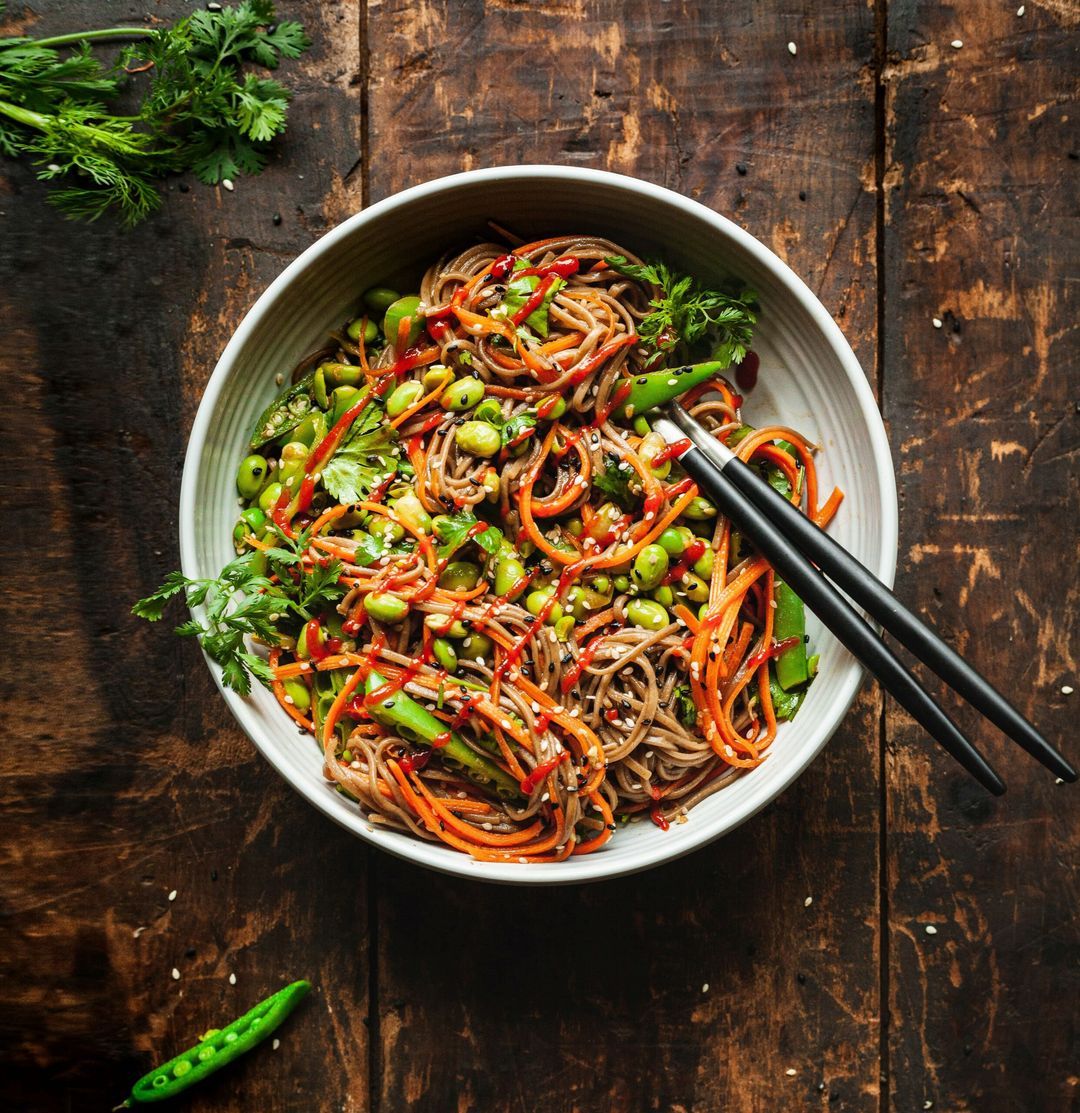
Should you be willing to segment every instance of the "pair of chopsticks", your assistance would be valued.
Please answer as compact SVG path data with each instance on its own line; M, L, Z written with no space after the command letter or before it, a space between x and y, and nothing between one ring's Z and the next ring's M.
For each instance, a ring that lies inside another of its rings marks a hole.
M677 404L666 405L650 424L670 444L689 440L690 446L678 456L679 463L698 486L756 547L778 574L854 656L858 658L894 698L949 753L988 790L998 796L1005 791L1005 783L839 590L843 592L989 721L1062 780L1075 782L1078 773L1024 717L986 680L896 599L892 592L847 551L769 485Z

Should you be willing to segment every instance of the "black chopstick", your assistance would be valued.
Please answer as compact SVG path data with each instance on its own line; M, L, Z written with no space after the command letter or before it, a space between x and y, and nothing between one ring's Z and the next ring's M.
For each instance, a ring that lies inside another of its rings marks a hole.
M894 595L847 551L800 512L701 427L681 406L673 405L665 411L675 425L712 463L711 479L721 487L738 492L764 527L779 533L789 545L811 559L878 622L998 728L1063 780L1076 781L1077 772L1049 743L990 683L905 608ZM829 625L825 614L818 615ZM715 493L711 482L709 494Z

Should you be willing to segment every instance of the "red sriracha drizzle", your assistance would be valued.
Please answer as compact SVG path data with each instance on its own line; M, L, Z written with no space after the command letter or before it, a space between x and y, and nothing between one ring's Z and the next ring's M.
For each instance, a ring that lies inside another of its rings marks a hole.
M683 438L675 441L665 447L656 453L652 461L652 466L657 467L680 456L692 446L691 440Z
M698 539L690 544L685 550L678 563L671 568L665 577L663 583L668 584L681 582L691 565L701 558L707 549L704 540Z
M604 635L595 638L582 648L581 652L576 662L561 679L560 688L563 693L569 692L578 682L582 674L591 662L601 643L604 639Z
M305 638L308 654L311 660L318 662L329 656L340 653L342 645L342 639L335 636L328 637L324 640L320 640L322 624L320 619L314 617L305 626Z
M621 405L629 395L632 389L632 382L626 382L616 388L607 404L597 409L593 420L588 427L598 429L607 421L613 411Z
M778 642L774 641L771 646L756 653L746 661L746 667L748 671L752 671L768 661L778 656L788 649L798 645L801 639L797 636L793 636Z
M760 365L760 357L752 351L747 353L741 363L737 365L735 377L737 385L744 391L751 391L756 384Z
M538 765L520 781L521 792L527 797L543 782L543 780L562 763L570 759L570 753L565 751Z

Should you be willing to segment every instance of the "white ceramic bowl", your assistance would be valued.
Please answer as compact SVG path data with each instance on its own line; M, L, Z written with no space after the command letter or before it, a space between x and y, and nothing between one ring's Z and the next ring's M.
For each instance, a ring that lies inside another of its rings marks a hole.
M518 166L462 173L409 189L356 214L311 246L275 280L241 322L213 372L194 423L184 469L180 514L182 567L188 576L213 577L232 554L231 535L237 512L234 478L251 426L276 391L274 375L287 372L354 308L362 291L377 283L413 289L424 267L446 249L485 233L485 222L492 218L530 237L571 232L603 233L641 255L660 254L702 279L734 274L758 292L762 311L754 348L763 360L759 382L745 408L754 425L780 418L822 444L820 467L824 491L838 483L847 495L830 532L890 585L895 570L897 507L891 456L878 410L858 361L829 314L802 281L762 243L715 212L674 192L628 177L565 166ZM820 752L844 716L862 680L862 669L827 632L811 626L812 640L821 654L821 669L795 721L782 726L764 764L692 809L688 821L663 832L648 822L626 826L601 852L548 865L479 864L460 853L401 834L372 829L352 803L329 787L320 774L322 758L313 741L300 735L269 693L257 686L250 699L222 689L228 707L265 757L310 802L360 838L413 862L463 877L527 884L569 883L619 876L674 859L732 830L784 791Z

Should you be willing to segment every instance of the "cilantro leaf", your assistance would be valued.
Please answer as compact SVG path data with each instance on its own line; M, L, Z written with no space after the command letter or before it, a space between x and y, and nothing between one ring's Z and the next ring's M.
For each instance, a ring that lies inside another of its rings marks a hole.
M160 621L163 615L164 608L168 601L183 591L190 582L179 570L169 574L162 586L148 596L136 602L132 608L132 614L152 622Z
M383 422L383 412L377 407L369 404L359 415L354 422L348 439L322 468L322 485L340 503L361 501L379 483L398 471L398 458L392 454L397 442L397 432Z
M506 310L506 316L511 318L522 309L535 292L541 281L538 275L522 275L511 278L501 304ZM548 288L540 305L526 317L524 323L542 338L547 338L549 331L549 314L550 306L556 294L565 283L561 277L556 276ZM515 270L525 269L529 265L520 259L515 265Z
M504 447L510 447L516 444L520 444L537 428L537 419L532 413L524 412L514 416L501 425L501 431L502 443Z
M436 527L436 534L443 543L438 550L439 559L449 558L470 539L486 552L493 555L499 552L504 540L503 531L492 525L486 523L486 528L469 537L470 530L478 524L479 520L470 510L465 510L440 519Z
M605 458L605 469L592 477L592 486L601 492L627 512L634 510L638 502L638 496L629 486L634 471L620 468L620 459L608 454Z
M806 693L806 688L789 692L784 690L779 684L774 675L774 668L770 666L769 688L771 699L776 717L779 722L793 719L801 705Z
M631 264L624 256L611 256L605 261L618 273L658 288L650 302L651 312L641 320L638 330L640 338L658 352L671 352L680 346L688 346L707 340L713 348L713 358L730 364L741 361L748 349L757 319L756 295L747 288L736 294L705 288L690 276L680 275L661 262Z
M677 685L672 691L672 705L679 720L685 727L692 728L697 725L698 710L693 698L690 687L686 685Z

